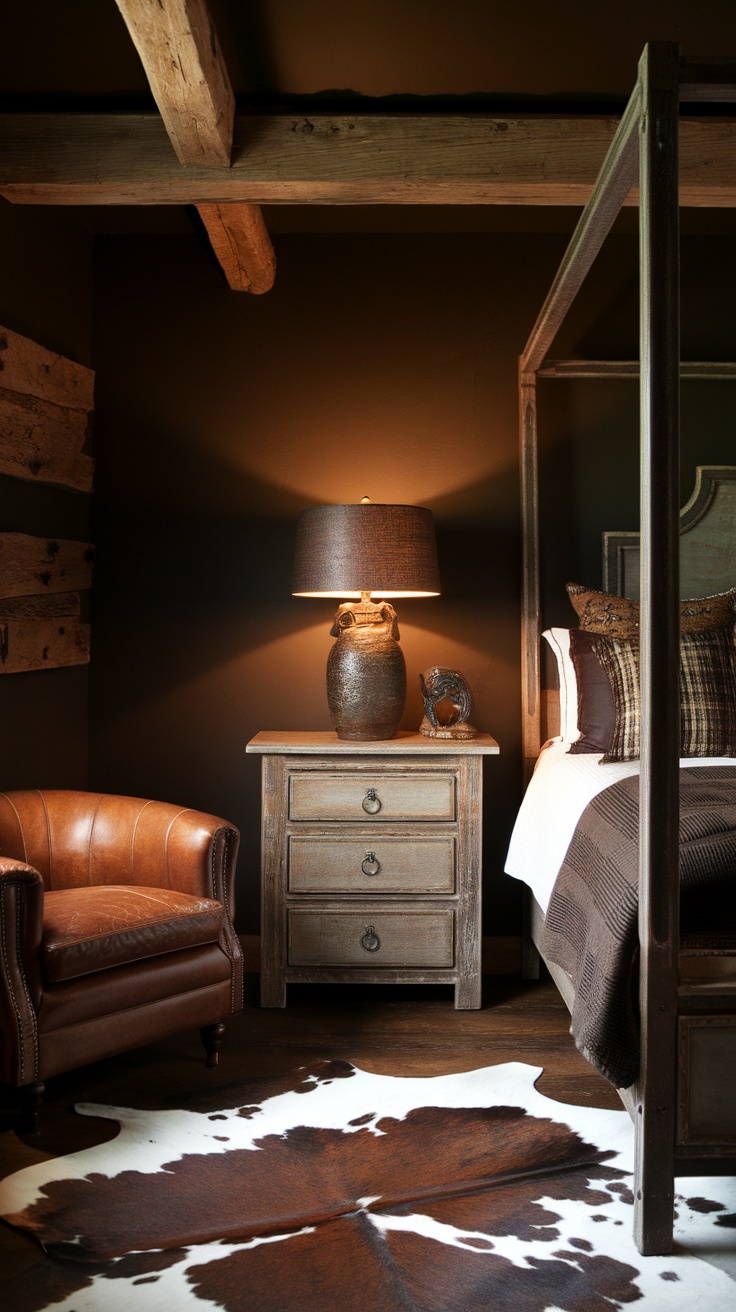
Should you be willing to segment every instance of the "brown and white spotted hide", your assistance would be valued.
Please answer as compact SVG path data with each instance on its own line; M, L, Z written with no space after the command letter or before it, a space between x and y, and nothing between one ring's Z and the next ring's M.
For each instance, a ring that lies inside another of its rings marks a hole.
M8 1290L15 1312L205 1312L553 1312L605 1312L634 1303L645 1312L736 1309L736 1284L727 1271L736 1246L736 1181L687 1182L689 1203L679 1198L678 1245L670 1258L641 1258L633 1245L631 1180L632 1134L627 1114L562 1105L535 1091L539 1069L516 1063L435 1078L397 1078L368 1074L346 1063L324 1062L238 1092L225 1108L203 1102L173 1112L80 1105L78 1112L119 1121L119 1137L94 1148L24 1169L0 1185L0 1216L38 1237L50 1257Z

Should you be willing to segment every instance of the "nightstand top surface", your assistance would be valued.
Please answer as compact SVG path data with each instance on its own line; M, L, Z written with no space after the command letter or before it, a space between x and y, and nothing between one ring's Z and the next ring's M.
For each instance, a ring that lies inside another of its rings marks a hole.
M479 733L471 740L431 739L418 732L401 731L389 740L365 741L340 740L334 732L318 731L261 731L248 742L245 752L260 754L286 754L383 755L437 754L474 755L499 754L499 745L489 734Z

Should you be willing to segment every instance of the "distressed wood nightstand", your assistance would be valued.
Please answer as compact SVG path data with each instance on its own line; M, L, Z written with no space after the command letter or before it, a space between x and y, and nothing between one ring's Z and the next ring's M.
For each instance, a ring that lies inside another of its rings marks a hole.
M261 1006L284 1006L289 982L453 983L456 1009L480 1007L482 757L500 751L494 739L483 733L468 741L434 740L417 733L400 733L390 741L349 743L328 732L261 732L248 743L245 751L262 755L262 823Z

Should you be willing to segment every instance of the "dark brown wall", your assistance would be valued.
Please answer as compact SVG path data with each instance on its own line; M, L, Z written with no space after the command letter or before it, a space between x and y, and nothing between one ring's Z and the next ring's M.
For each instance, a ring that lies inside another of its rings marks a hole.
M229 292L207 249L192 238L104 239L99 248L95 341L100 432L96 531L99 547L94 610L95 652L92 691L91 773L96 787L162 796L224 814L242 827L241 904L245 928L255 928L258 876L258 761L243 756L246 740L259 729L329 728L324 674L333 604L290 597L294 520L303 505L370 498L429 505L436 514L443 593L440 599L398 604L410 689L404 727L417 728L422 714L417 674L433 663L463 670L476 695L476 726L493 732L502 744L501 760L488 763L487 878L496 889L519 788L519 560L515 358L564 240L452 235L288 235L277 239L278 273L275 290L258 299ZM488 907L489 925L500 932L493 900ZM493 895L515 906L517 893Z
M93 787L161 797L221 813L241 827L240 926L257 929L259 777L257 760L243 756L245 743L259 729L329 728L323 680L333 605L289 596L294 519L301 506L361 498L428 504L436 515L443 593L438 600L398 604L411 690L403 727L417 727L421 714L417 675L432 663L462 669L476 693L475 723L500 739L502 756L486 763L486 932L519 932L519 892L500 872L519 796L519 558L516 360L565 244L560 234L277 234L277 286L260 299L229 292L206 246L193 236L105 238L98 242L95 332L99 429L90 772ZM565 385L545 399L546 578L557 622L569 622L562 586L570 573L598 583L601 529L629 527L636 519L636 389ZM624 357L637 355L635 238L614 237L565 331L559 351ZM687 338L688 353L736 357L725 288L736 270L728 237L686 241L683 298L697 324ZM699 407L714 438L705 460L734 459L733 397L714 386ZM701 288L716 294L715 312L700 307Z
M636 76L637 62L646 41L677 40L689 55L736 55L736 20L731 0L618 0L614 16L609 5L583 0L526 0L522 6L471 0L308 0L209 0L235 90L242 94L308 94L331 91L368 96L495 95L578 95L590 101L611 94L627 96ZM90 0L24 0L23 4L6 4L0 53L0 86L12 92L146 93L146 79L116 4Z
M0 198L0 324L84 364L90 363L92 249L91 238L73 219L55 211L14 207ZM1 787L86 787L88 666L0 676ZM0 530L89 540L89 497L0 476Z

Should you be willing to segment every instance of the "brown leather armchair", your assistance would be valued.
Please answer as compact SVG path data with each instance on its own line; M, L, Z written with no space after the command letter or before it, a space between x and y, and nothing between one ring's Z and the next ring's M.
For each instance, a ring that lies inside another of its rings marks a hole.
M160 802L86 792L30 790L0 793L0 1081L23 1090L28 1128L34 1128L46 1078L193 1027L200 1027L209 1065L215 1065L226 1017L242 1009L242 953L233 926L235 865L240 833L218 817Z

